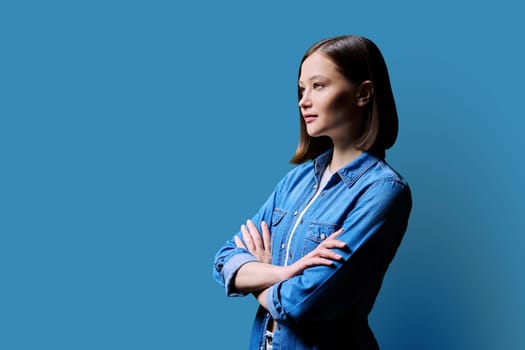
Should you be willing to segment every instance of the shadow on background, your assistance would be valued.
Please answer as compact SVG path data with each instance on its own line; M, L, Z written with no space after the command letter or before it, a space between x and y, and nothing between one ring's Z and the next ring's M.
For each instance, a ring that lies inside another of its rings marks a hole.
M512 256L518 256L523 243L523 218L517 216L524 185L516 183L515 173L518 150L511 125L512 115L498 104L493 91L468 75L463 68L427 57L415 57L413 61L413 76L403 76L404 82L397 94L404 96L399 105L401 128L399 142L387 156L390 162L403 173L411 185L414 204L409 228L395 260L386 276L383 288L371 318L381 345L386 349L514 349L525 340L518 326L524 324L524 315L518 311L519 289L523 290L523 277L519 266L513 263Z

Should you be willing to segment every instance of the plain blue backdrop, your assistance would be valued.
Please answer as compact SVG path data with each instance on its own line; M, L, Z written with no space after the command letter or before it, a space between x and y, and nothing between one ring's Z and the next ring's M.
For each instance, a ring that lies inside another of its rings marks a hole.
M316 41L333 35L358 34L371 38L381 48L389 68L400 119L400 138L386 158L412 185L414 204L408 232L387 275L370 320L382 349L525 349L525 320L523 134L524 30L518 5L508 0L491 3L446 0L427 4L417 1L365 2L338 1L266 2L84 1L2 2L0 11L0 349L246 349L256 303L252 298L228 299L212 278L213 254L264 201L280 178L292 168L288 161L295 149L298 135L296 84L298 64L306 48Z

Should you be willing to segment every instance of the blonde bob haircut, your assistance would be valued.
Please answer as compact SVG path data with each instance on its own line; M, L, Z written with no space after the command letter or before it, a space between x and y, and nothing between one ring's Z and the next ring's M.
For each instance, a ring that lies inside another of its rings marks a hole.
M355 147L363 151L369 152L381 158L385 158L385 150L393 146L396 140L398 132L398 117L389 77L385 61L378 47L369 39L360 36L346 35L327 39L317 42L307 50L301 61L301 65L311 55L316 52L320 52L330 59L335 64L342 75L350 82L357 84L370 80L373 84L374 90L372 99L367 108L361 134L356 141ZM305 120L300 115L300 133L298 147L290 162L294 164L301 164L316 157L333 146L330 138L324 136L320 137L311 137L307 134ZM302 71L299 67L299 77ZM300 91L297 98L300 99Z

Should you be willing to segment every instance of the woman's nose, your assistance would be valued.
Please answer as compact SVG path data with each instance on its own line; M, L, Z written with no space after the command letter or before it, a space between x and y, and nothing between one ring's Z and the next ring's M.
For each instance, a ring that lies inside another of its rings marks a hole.
M311 101L309 97L305 94L303 94L300 99L298 104L300 108L305 108L311 106Z

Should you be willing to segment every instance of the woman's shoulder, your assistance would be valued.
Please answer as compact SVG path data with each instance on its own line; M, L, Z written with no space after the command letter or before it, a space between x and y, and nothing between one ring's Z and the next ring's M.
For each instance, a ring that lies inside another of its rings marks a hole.
M368 164L364 164L362 168L354 174L353 183L347 182L352 188L354 184L363 190L373 188L382 185L381 187L390 188L396 192L400 190L403 191L410 191L408 182L400 173L385 160L371 156L368 160Z
M377 180L389 181L393 181L398 182L404 186L408 186L408 183L404 177L385 160L380 160L376 165L375 169L373 169L373 175L379 179Z

